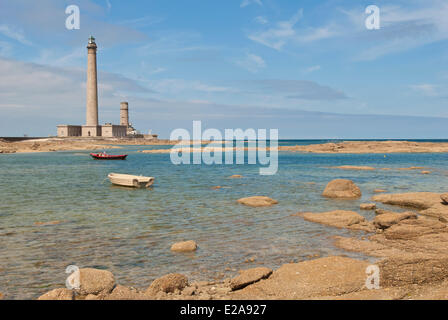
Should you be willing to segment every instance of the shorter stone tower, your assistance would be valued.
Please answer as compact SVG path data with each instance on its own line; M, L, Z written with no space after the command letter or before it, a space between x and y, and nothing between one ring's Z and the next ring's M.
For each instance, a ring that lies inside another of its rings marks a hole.
M121 102L120 105L120 125L124 126L129 127L129 109L128 102Z

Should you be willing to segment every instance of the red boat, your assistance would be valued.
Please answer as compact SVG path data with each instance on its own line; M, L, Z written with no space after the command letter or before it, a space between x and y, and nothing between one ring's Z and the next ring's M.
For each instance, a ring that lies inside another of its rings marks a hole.
M90 153L90 157L91 155L93 159L98 160L125 160L127 156L128 155L110 155L105 152L101 152L103 153Z

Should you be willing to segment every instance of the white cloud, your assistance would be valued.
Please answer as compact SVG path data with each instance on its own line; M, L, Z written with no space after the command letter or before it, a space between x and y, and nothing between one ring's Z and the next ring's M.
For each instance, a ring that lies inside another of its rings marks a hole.
M190 102L188 103L197 104L212 104L214 103L207 100L194 99L187 102Z
M310 42L328 38L329 38L338 34L333 30L333 28L328 26L327 27L313 28L308 29L308 32L296 38L297 41L302 42Z
M61 54L61 53L54 49L43 48L40 52L40 56L33 61L39 64L47 65L64 67L76 65L83 65L84 67L86 56L86 51L85 46L81 46L70 50Z
M319 65L314 65L316 66L312 66L305 69L306 74L307 73L311 73L317 71L321 69L321 66Z
M344 25L346 35L357 41L364 49L356 55L356 60L374 60L383 56L409 50L432 43L448 39L448 3L445 1L433 0L427 0L424 5L416 6L411 4L406 6L388 5L380 6L381 22L381 30L366 30L364 23L366 17L359 8L346 11L341 10L349 19L349 24ZM367 49L365 45L368 40ZM364 40L364 44L360 39Z
M157 67L159 68L156 68L151 71L150 70L150 74L156 74L161 73L165 71L166 71L166 69L161 67Z
M218 47L206 45L202 45L202 36L199 32L193 31L160 31L158 32L154 32L151 36L151 40L142 46L136 49L138 54L145 57L149 55L162 55L185 52L204 51L215 51Z
M175 79L158 79L156 80L142 80L149 88L163 95L164 94L168 95L177 94L197 92L210 93L219 93L230 92L234 89L228 87L211 85L200 81L195 80Z
M338 34L333 25L329 26L314 28L315 27L301 28L296 28L296 24L303 18L303 9L301 9L288 20L280 21L276 23L274 27L268 28L262 31L251 32L248 36L248 38L254 41L276 50L282 50L285 45L289 43L292 44L302 44L332 37Z
M262 69L266 67L266 65L265 61L261 57L251 53L247 53L245 58L237 61L236 64L253 73L255 73Z
M124 25L120 25L113 21L107 18L107 8L97 4L91 0L80 0L76 1L81 10L81 29L74 32L68 32L64 25L66 17L64 4L57 0L36 1L18 0L14 1L9 1L7 5L7 10L0 10L1 30L24 44L30 44L29 39L38 39L38 41L33 41L33 45L46 46L53 46L55 43L61 45L85 43L92 32L95 37L99 40L98 44L102 47L106 47L115 45L140 42L148 40L148 36L143 33ZM12 26L20 26L20 30L10 27ZM23 37L26 33L27 38Z
M301 8L290 20L278 22L276 26L265 31L253 33L247 37L252 40L256 42L260 43L266 46L279 50L284 46L288 39L290 39L297 34L293 28L298 21L302 18L303 14L303 10Z
M64 68L48 66L32 63L28 63L5 59L0 59L0 107L10 106L14 105L18 107L22 107L31 112L49 112L56 116L82 108L85 104L85 69L80 69ZM119 101L114 97L118 94L123 92L138 93L151 93L151 90L142 86L135 81L117 74L106 72L100 72L98 77L99 79L99 95L100 105L105 106L111 106L118 105Z
M338 9L342 14L331 15L331 20L321 20L320 25L308 24L302 19L303 13L302 8L289 19L270 23L265 25L261 24L258 28L247 33L248 38L256 42L279 51L283 50L288 46L307 46L317 41L336 38L345 43L344 50L350 46L355 60L373 60L386 55L405 51L432 43L448 40L448 2L439 0L427 0L424 5L417 2L413 2L404 6L380 5L381 25L381 30L367 30L365 26L365 20L367 16L362 6L352 7L348 10ZM335 45L334 50L342 50L340 44L334 42L329 45Z
M0 26L0 33L7 37L17 41L22 44L27 45L32 45L31 41L27 40L25 36L23 30L15 28L15 27L9 25L3 24L1 25Z
M256 4L260 6L264 5L263 4L261 1L262 0L243 0L241 4L240 5L241 9L242 8L246 7L252 4Z
M144 17L140 17L132 19L120 21L118 24L130 26L130 27L138 29L138 28L142 28L156 24L163 22L164 20L163 18L150 16L142 16Z
M268 19L262 16L258 16L253 20L256 22L260 24L264 25L269 23Z
M423 94L424 95L430 97L438 97L440 96L439 87L438 85L430 84L424 83L426 84L422 84L412 85L410 86L413 90Z
M285 95L286 99L308 100L312 100L316 101L321 100L343 100L348 99L347 95L343 92L325 85L322 85L312 81L299 80L266 79L268 80L256 80L252 81L263 93L275 93Z

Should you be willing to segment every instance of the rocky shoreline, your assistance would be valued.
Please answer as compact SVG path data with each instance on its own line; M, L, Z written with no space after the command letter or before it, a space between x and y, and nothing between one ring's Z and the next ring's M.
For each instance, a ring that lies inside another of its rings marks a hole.
M202 281L190 283L187 277L181 274L169 274L154 280L144 291L116 284L113 274L108 271L85 268L80 270L80 285L78 289L70 290L65 288L55 289L40 296L39 300L197 300L225 299L229 300L322 299L448 299L448 194L423 193L381 194L372 197L370 207L363 210L375 210L375 218L369 221L356 212L340 210L318 213L300 212L292 216L332 227L358 231L357 237L334 237L335 246L348 251L359 252L378 260L373 262L354 259L343 256L332 256L283 265L275 271L265 267L240 270L237 276L219 281ZM348 199L360 196L361 190L351 181L343 181L339 179L328 184L322 195L331 198ZM275 205L277 201L267 197L255 197L238 199L239 203L253 207ZM369 274L367 268L373 264L379 267L379 289L370 289L366 287L366 281ZM193 240L172 245L171 251L186 252L196 250L197 245ZM396 212L378 208L376 204L386 204L409 210L405 212Z

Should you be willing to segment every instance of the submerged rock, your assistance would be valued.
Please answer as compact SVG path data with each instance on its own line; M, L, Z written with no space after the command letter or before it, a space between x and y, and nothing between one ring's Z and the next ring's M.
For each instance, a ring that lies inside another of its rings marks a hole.
M379 208L377 209L375 209L375 214L378 215L384 214L387 213L396 213L392 211Z
M197 250L197 245L195 241L191 240L187 241L174 243L171 247L171 251L180 252L191 252Z
M144 294L153 296L160 292L167 293L173 293L177 290L182 291L188 284L188 278L181 274L173 273L164 276L153 281Z
M361 210L375 210L376 208L376 204L372 203L364 203L366 204L361 204L360 207Z
M272 274L273 270L265 267L260 267L244 270L239 271L240 275L230 280L230 289L235 290L241 289L260 280L268 278Z
M362 194L359 188L353 181L344 179L337 179L328 183L324 191L323 190L322 196L329 198L336 198L349 199L360 198Z
M35 222L34 225L38 226L42 226L55 225L63 223L63 221L51 221L47 222Z
M375 170L375 168L374 167L366 166L360 166L344 165L346 166L342 166L332 167L334 168L346 170L353 170L370 171Z
M254 196L252 197L242 198L237 200L238 203L249 206L254 207L261 207L275 205L273 204L278 204L278 201L268 197L264 196Z

